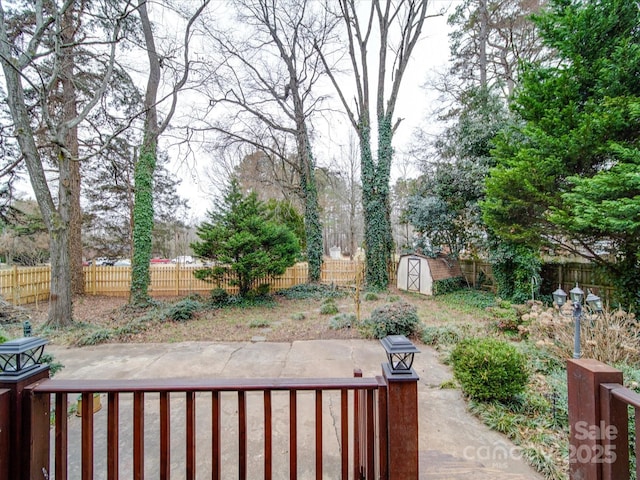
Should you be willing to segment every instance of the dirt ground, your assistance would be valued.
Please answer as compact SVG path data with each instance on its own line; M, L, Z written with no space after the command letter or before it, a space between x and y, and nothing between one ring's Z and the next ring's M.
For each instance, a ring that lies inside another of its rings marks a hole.
M356 324L349 328L332 328L330 320L335 314L321 314L323 299L287 299L276 296L274 304L245 307L232 307L198 310L191 319L184 321L174 321L166 318L167 307L180 299L159 299L160 305L165 307L148 310L135 310L127 307L127 298L96 296L84 296L73 299L74 325L63 330L44 329L48 308L47 302L22 307L29 316L33 329L33 334L48 338L53 344L68 345L78 345L105 342L134 342L229 341L259 341L286 342L309 339L340 339L363 338ZM379 294L378 298L360 301L360 320L367 318L375 308L388 303L403 300L416 305L422 324L429 325L457 322L476 322L485 320L452 310L430 298L421 295L395 291ZM356 305L353 296L346 296L335 300L339 313L356 313ZM1 326L12 337L21 336L22 324L14 323Z

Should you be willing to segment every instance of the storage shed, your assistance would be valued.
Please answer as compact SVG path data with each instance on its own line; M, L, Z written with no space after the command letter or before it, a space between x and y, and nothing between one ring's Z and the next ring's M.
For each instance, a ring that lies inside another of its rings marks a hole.
M433 295L433 286L436 281L452 278L463 277L462 271L457 261L443 256L432 258L417 254L409 254L400 256L397 272L397 288L403 290L418 292L427 295Z

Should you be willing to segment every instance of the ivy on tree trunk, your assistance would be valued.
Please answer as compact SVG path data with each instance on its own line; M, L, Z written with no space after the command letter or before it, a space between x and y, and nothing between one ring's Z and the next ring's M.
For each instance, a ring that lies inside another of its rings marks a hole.
M133 217L134 221L133 234L133 254L131 288L131 303L136 306L143 306L149 303L148 289L150 282L149 259L151 258L152 236L154 221L153 198L153 182L156 163L156 142L145 142L134 171L135 197Z
M319 216L317 192L317 185L314 172L315 165L305 126L298 130L303 132L303 138L300 146L304 154L305 161L302 162L300 180L305 203L304 220L305 227L307 260L309 268L308 273L308 282L320 282L323 257L323 247L322 228Z
M384 117L378 121L378 161L374 160L370 146L370 127L362 121L359 130L361 145L361 170L363 190L363 204L365 220L365 230L364 235L366 251L366 262L365 279L368 286L375 289L387 289L389 278L388 272L393 248L393 242L390 219L389 186L390 168L393 152L391 144L392 140L392 129L388 118Z

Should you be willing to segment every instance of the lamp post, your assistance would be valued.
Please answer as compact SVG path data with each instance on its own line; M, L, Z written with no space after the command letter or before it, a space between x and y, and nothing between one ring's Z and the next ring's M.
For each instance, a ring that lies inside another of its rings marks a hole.
M391 374L396 375L404 375L412 373L412 366L415 353L421 352L403 335L391 335L383 338L381 342L386 352L388 361L388 367Z
M570 298L573 306L572 315L574 322L574 349L573 358L581 358L581 347L580 336L581 320L584 316L583 309L584 292L576 283L575 287L570 292ZM601 314L603 310L601 298L589 291L586 300L586 304L589 310L597 315ZM560 285L557 290L552 293L554 301L558 306L560 314L563 315L562 308L567 300L567 295Z

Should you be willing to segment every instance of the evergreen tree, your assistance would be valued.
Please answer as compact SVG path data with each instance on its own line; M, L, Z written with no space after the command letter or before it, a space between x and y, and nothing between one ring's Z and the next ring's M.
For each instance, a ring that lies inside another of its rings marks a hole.
M500 134L495 152L497 163L487 182L486 199L482 206L485 221L498 236L510 242L524 243L532 247L551 244L588 258L602 265L617 284L620 300L626 305L640 303L640 160L638 121L640 117L640 83L636 80L640 74L640 12L637 3L623 0L556 1L551 2L549 11L537 18L537 22L547 46L555 51L558 59L553 65L537 64L529 65L522 76L522 87L516 94L514 109L522 118L521 124Z
M240 295L245 296L251 291L255 280L271 275L280 275L290 266L294 264L300 253L299 241L289 228L268 219L269 214L265 205L257 199L255 191L244 196L240 190L238 182L233 179L222 201L216 204L213 210L208 213L208 220L197 227L197 234L201 241L192 243L193 251L197 256L214 261L217 266L198 271L196 276L205 279L212 279L219 276L227 266L236 276Z

